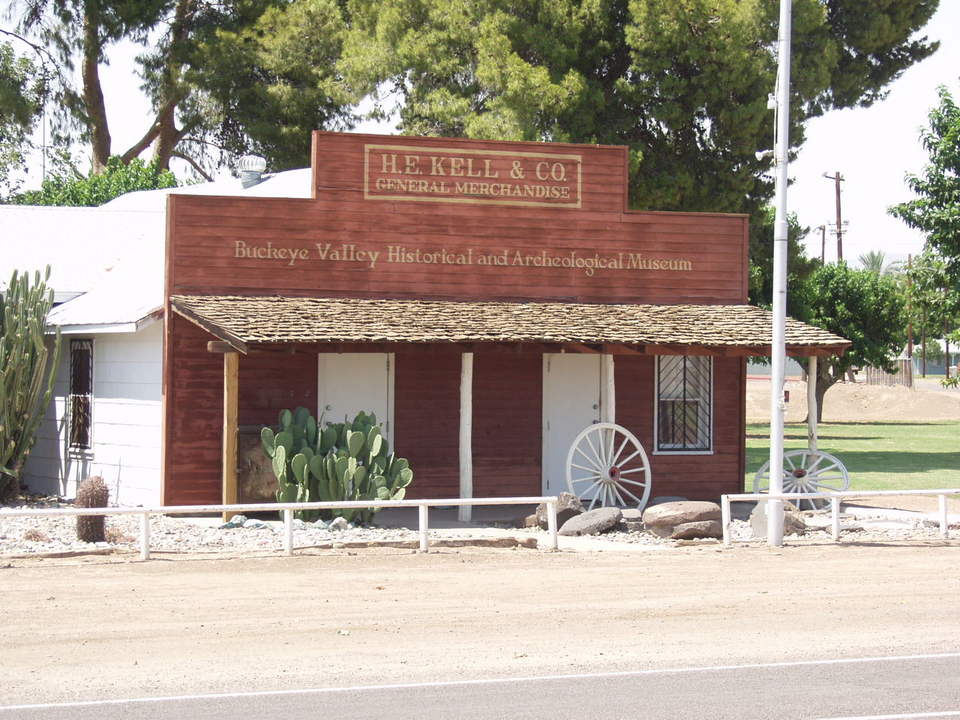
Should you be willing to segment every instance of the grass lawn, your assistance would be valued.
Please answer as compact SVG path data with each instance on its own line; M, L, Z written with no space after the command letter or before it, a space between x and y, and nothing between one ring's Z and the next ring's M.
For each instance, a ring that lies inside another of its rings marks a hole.
M850 489L869 490L951 488L960 487L960 421L914 423L821 423L818 429L818 449L837 456L847 468L851 481ZM754 474L769 457L769 424L747 424L747 472L744 488L751 493ZM785 427L785 450L800 449L807 446L806 425L793 423Z

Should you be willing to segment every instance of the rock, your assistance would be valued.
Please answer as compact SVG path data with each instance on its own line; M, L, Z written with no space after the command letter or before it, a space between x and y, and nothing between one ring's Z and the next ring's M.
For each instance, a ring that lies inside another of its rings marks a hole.
M559 535L570 536L593 535L604 532L614 527L620 521L622 514L620 508L610 507L605 507L575 515L562 524L559 530Z
M328 529L332 531L346 531L349 527L349 523L344 517L338 516L331 521L328 526Z
M231 529L241 527L247 521L247 517L241 514L236 514L231 519L219 526L219 529Z
M677 540L686 539L711 538L718 539L722 538L722 526L720 520L707 520L684 523L673 527L669 538Z
M306 528L308 524L301 520L296 518L292 520L292 526L294 529L301 530Z
M520 527L530 528L539 527L539 519L538 514L534 513L524 517L520 522Z
M784 502L784 535L803 535L806 529L806 524L794 505ZM760 501L751 513L749 520L755 538L767 538L767 518L766 511L767 501Z
M716 520L721 520L721 507L716 503L700 501L676 501L663 503L652 507L647 507L643 513L643 522L647 529L668 527L672 528L686 523Z
M642 532L644 528L642 522L638 521L630 521L623 519L616 524L615 531L631 533L634 532Z
M328 529L328 522L321 518L312 523L316 527L322 529Z
M261 520L257 519L248 519L243 522L242 527L246 529L269 529L269 525L265 522Z
M622 510L622 522L642 522L642 510L635 508L627 508Z
M675 502L681 502L688 501L688 498L680 496L656 496L647 503L646 507L650 507L666 503Z
M563 527L569 519L584 512L583 505L578 497L568 492L562 492L558 495L557 512L557 519L558 527ZM544 502L537 507L536 513L538 524L542 529L547 529L547 506Z

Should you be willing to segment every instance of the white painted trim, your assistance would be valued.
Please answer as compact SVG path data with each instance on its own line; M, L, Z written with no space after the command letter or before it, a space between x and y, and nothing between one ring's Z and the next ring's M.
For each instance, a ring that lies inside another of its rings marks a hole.
M45 334L53 334L59 326L61 335L113 334L127 334L137 332L161 320L162 314L155 310L149 314L133 322L117 323L87 324L52 326L47 326Z
M394 446L395 426L395 353L391 352L387 354L387 412L385 434L386 439Z
M771 668L811 667L823 665L846 665L960 658L960 653L944 653L856 658L833 658L821 660L810 660L704 666L554 675L489 678L427 682L277 690L251 691L231 693L214 693L101 700L0 706L0 711L106 706L113 706L125 704L153 704L192 700L207 700L261 697L275 697L385 691L405 689L497 685L565 680L643 677L662 675L685 675L701 672L727 672ZM921 715L868 716L880 718L925 717ZM944 713L933 713L927 717L945 716ZM852 717L841 720L860 720Z
M550 365L548 353L542 353L542 364L540 393L541 399L541 492L546 492L547 486L547 446L549 430L548 424L549 420L547 413L547 405L545 395L546 383Z
M600 420L604 423L616 424L616 399L614 354L604 354L601 356L600 377Z
M808 422L808 449L812 451L816 451L818 442L817 431L817 409L816 388L818 372L818 357L812 354L808 359L807 386Z
M710 448L699 450L675 450L659 448L659 384L660 362L662 355L655 356L653 380L653 448L652 455L669 455L676 456L699 455L715 455L714 433L715 413L716 406L714 373L715 367L714 358L708 356L710 367L710 403L709 414L710 420L709 432Z
M470 352L462 352L461 358L460 398L459 411L459 498L472 498L473 494L472 435L473 403L473 376L474 354ZM458 509L458 519L462 522L470 522L472 518L472 506L464 505Z

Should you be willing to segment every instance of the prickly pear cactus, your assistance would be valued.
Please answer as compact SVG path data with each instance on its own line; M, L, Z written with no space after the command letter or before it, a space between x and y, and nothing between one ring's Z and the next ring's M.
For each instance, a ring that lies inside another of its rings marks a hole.
M374 413L360 412L353 420L342 423L327 423L324 428L305 408L299 407L294 410L281 410L276 428L264 427L261 431L261 442L278 480L277 501L282 502L338 501L403 499L414 476L407 460L392 455ZM371 520L377 509L368 508L361 510L340 510L323 515L339 514L349 520L357 517L365 523ZM295 515L302 520L312 521L322 514L317 511L300 511Z

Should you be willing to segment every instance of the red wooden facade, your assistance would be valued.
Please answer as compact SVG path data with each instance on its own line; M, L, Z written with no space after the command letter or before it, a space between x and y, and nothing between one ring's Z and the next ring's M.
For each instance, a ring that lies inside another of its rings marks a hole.
M625 148L315 133L313 199L171 196L169 201L166 288L169 295L268 295L389 298L551 300L599 303L745 304L747 293L747 220L745 216L626 211L627 154ZM491 344L469 348L475 352L473 444L474 496L525 495L541 493L542 348ZM164 356L164 504L209 503L220 499L223 357L206 351L211 335L168 309ZM409 496L457 496L460 347L409 343L388 347L395 355L395 448L409 459L417 474ZM651 455L654 494L709 498L740 489L744 465L744 358L717 356L714 367L714 441L711 455ZM272 423L282 407L317 407L317 344L307 348L241 356L239 374L239 424ZM649 451L653 444L654 357L627 354L615 356L617 422L632 430ZM374 347L336 346L337 352L363 352Z

